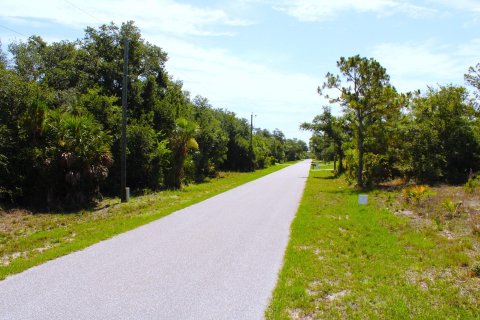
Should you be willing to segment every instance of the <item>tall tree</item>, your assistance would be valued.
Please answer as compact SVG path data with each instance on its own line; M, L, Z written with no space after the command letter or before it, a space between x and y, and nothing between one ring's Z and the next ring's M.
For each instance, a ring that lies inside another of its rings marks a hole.
M358 162L357 177L357 185L362 188L364 187L363 171L364 161L364 150L365 130L368 125L368 119L375 116L383 114L389 107L389 100L395 91L389 84L389 77L385 70L377 61L372 58L368 59L358 55L348 58L341 57L337 63L341 75L335 75L331 73L327 73L326 80L321 88L318 86L318 93L322 95L325 89L337 89L341 94L335 97L328 94L324 95L333 103L339 103L344 108L345 112L353 112L355 121L354 125L357 139Z
M101 87L107 95L114 95L120 98L122 93L123 59L124 45L123 41L126 37L129 41L129 78L132 85L151 76L155 77L156 82L161 86L165 88L167 83L168 77L164 67L167 60L167 54L160 48L145 41L141 36L140 30L135 25L133 21L128 21L119 27L113 23L107 25L103 25L96 29L89 26L85 31L85 36L80 44L83 53L79 54L79 69L86 72L90 75L90 80ZM129 105L135 101L135 91L130 90L129 97Z

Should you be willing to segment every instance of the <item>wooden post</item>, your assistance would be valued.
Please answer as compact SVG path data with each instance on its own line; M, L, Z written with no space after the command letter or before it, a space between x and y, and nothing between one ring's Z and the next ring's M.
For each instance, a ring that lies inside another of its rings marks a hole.
M122 100L122 128L121 151L121 202L128 202L129 198L129 191L126 185L126 134L127 102L128 76L128 61L129 43L129 39L124 39L124 56L123 77Z

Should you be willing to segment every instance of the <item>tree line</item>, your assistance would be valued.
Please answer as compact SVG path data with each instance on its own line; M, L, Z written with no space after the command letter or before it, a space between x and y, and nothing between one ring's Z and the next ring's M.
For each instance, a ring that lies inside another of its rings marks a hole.
M119 26L112 23L95 28L87 27L83 39L46 43L40 36L32 36L27 41L11 43L8 47L9 55L0 49L0 203L21 203L33 206L65 209L88 205L103 194L112 195L120 193L120 163L121 109L124 39L129 39L129 65L127 128L127 182L131 189L138 191L180 188L187 183L200 182L222 170L248 171L269 166L275 163L304 158L307 150L305 142L295 139L287 139L280 130L269 131L250 127L250 123L227 110L214 108L205 97L197 96L192 98L179 81L174 81L165 68L167 54L163 49L144 40L134 22L127 22Z
M311 150L318 158L335 161L335 169L337 174L345 173L347 178L361 188L372 186L393 179L398 178L419 183L463 183L480 169L480 64L470 68L465 76L466 83L474 89L472 97L464 86L450 85L440 85L436 87L428 87L423 94L420 90L400 94L390 83L390 78L385 68L373 58L368 59L357 55L349 58L341 57L337 63L339 74L327 73L325 82L318 89L318 93L326 97L331 105L324 106L323 112L315 117L312 122L304 122L300 128L314 132L310 142ZM339 116L332 115L331 109L332 105L340 105L344 113Z

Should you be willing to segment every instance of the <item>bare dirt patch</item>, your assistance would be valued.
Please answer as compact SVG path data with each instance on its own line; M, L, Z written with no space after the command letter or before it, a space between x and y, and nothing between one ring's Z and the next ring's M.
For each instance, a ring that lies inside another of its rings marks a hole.
M288 310L289 317L293 320L314 320L316 319L313 315L309 314L304 314L302 310L297 308L298 309Z
M348 290L343 290L338 292L332 293L324 297L326 298L323 298L327 301L331 301L338 300L348 295L351 292Z

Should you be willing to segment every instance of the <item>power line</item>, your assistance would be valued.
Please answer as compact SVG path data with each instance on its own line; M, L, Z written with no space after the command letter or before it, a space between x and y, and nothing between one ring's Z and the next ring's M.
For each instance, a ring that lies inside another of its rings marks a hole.
M102 23L102 21L96 17L85 10L77 6L71 2L67 0L64 0L64 2L68 4L78 10L87 15L91 17L100 23Z
M102 21L95 16L83 9L77 6L71 2L67 0L62 0L66 3L74 8L91 17L100 23L102 23ZM9 27L2 25L0 25L0 28L2 28L12 32L26 38L28 38L28 36Z
M1 25L0 26L0 27L15 33L21 36L28 38L29 37L15 30L5 26Z

